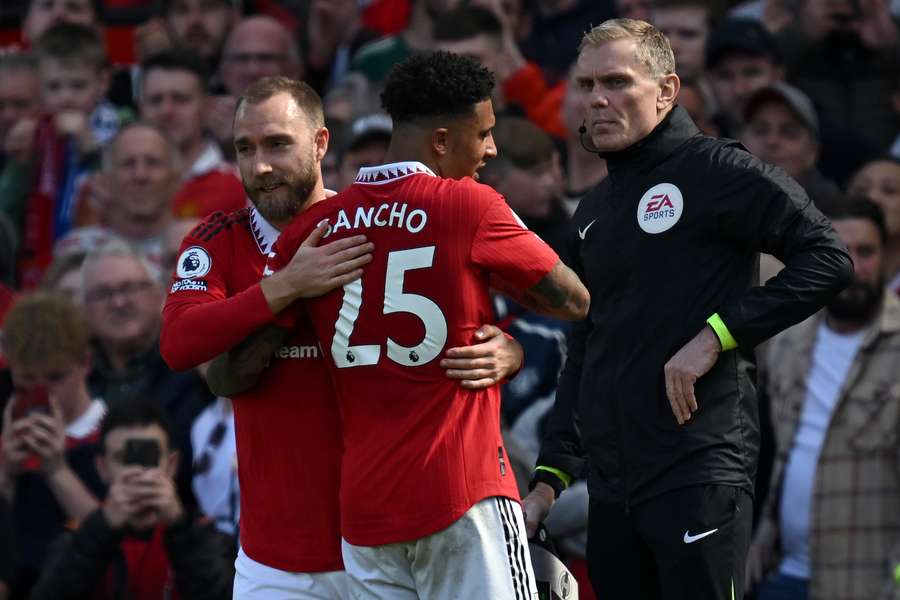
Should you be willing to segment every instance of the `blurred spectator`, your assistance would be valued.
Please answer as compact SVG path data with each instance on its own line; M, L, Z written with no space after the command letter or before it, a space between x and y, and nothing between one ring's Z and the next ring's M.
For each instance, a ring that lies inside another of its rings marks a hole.
M565 322L533 313L505 296L497 295L494 299L494 306L498 321L506 332L514 337L522 346L525 353L525 362L516 377L503 386L501 408L503 420L522 449L527 452L526 469L531 470L535 464L543 435L543 418L555 400L558 376L566 360L566 337L569 327Z
M616 0L615 4L617 17L639 20L650 21L653 4L653 0Z
M40 111L39 83L36 60L30 53L17 53L0 54L0 170L2 170L9 150L7 146L10 133L19 122L37 121ZM17 142L13 138L13 147ZM0 211L5 212L1 206Z
M266 76L284 76L296 79L303 79L303 64L296 41L290 31L275 19L267 16L253 16L241 20L233 29L225 42L220 70L221 79L227 93L235 97L240 96L249 85Z
M88 252L115 237L128 242L156 267L161 267L166 256L169 231L174 227L179 227L178 220L173 219L172 210L176 190L180 184L179 153L159 129L143 122L136 122L125 126L104 150L104 171L94 177L90 201L80 208L81 222L98 224L98 226L77 228L57 244L57 253L78 249Z
M229 32L240 17L240 3L236 0L163 0L163 11L169 43L176 48L188 49L196 53L204 59L208 72L213 73L217 69L223 44ZM157 51L164 50L164 47L158 47Z
M518 105L532 121L546 131L560 138L565 137L565 128L559 115L565 83L560 83L552 90L547 84L538 66L525 60L518 48L509 20L503 15L484 7L463 5L445 14L435 23L434 34L436 49L470 56L494 73L498 83L494 90L492 99L495 111L501 112L513 105Z
M802 0L799 4L799 18L777 34L784 55L789 80L811 97L824 113L856 130L885 150L891 144L900 124L900 118L891 105L891 90L897 66L898 31L886 1L864 2L857 0Z
M54 124L59 134L72 137L77 144L80 156L85 156L102 144L106 143L115 133L125 115L121 115L104 97L108 88L110 76L103 37L94 29L87 26L62 23L51 27L36 41L35 52L37 58L41 100L43 109L55 117Z
M22 227L20 284L25 287L35 286L51 259L53 242L67 233L76 219L76 208L88 174L99 167L100 146L115 134L125 116L103 98L110 80L103 40L97 31L89 27L60 23L48 29L35 45L43 109L48 114L38 121L20 121L16 128L26 127L21 146L9 154L0 185L5 198L4 207L9 218Z
M769 31L774 33L781 30L796 19L798 1L770 0L741 0L729 13L731 17L754 20L760 22Z
M563 182L559 155L551 137L528 120L520 117L502 116L497 119L493 134L498 156L488 162L480 171L480 180L496 189L525 224L562 256L566 256L566 242L569 219L561 200Z
M433 34L434 25L445 14L462 4L463 0L412 0L410 18L407 27L400 33L383 38L360 47L351 64L351 70L362 73L375 87L380 87L393 66L416 52L432 49L434 43Z
M359 117L352 123L349 141L340 158L338 179L334 190L339 191L344 190L354 182L360 168L381 165L390 141L392 126L390 117L384 114L374 113Z
M297 43L292 34L282 23L270 16L251 16L238 22L226 40L218 72L225 93L213 96L206 110L203 122L220 145L231 156L232 150L232 125L237 99L249 85L263 77L279 75L301 80L304 75L304 66Z
M706 67L709 74L708 80L718 107L716 123L724 136L735 137L742 126L744 109L750 96L758 90L784 79L780 55L774 39L760 23L747 19L729 19L711 33L706 46Z
M306 73L304 80L320 93L325 89L327 83L340 81L349 69L351 58L362 45L378 38L377 33L364 27L361 17L363 3L356 0L311 0L306 25L306 46L307 50Z
M888 234L884 252L885 272L889 288L900 294L900 160L884 158L867 163L853 177L848 188L848 193L855 196L865 196L880 206L884 214Z
M98 11L113 13L115 9L110 10L110 3L102 0L29 0L29 13L23 21L22 33L26 43L33 44L52 26L62 23L85 26L96 30L98 34L103 34L103 23ZM114 68L110 74L109 89L105 92L107 98L115 105L124 109L130 109L132 105L131 75L126 68L121 70ZM115 49L115 42L111 43Z
M707 99L703 90L696 81L690 78L681 77L681 85L676 103L687 111L693 121L697 126L701 133L713 137L719 137L719 130L712 121L709 112Z
M585 32L593 26L615 16L615 0L534 0L533 5L533 17L531 31L521 45L524 56L540 66L551 86L565 77L577 57L578 45L575 41L580 39Z
M183 183L171 205L172 215L182 218L202 218L217 211L232 212L246 206L245 192L234 167L225 161L217 143L205 135L203 125L211 100L207 95L205 71L195 55L176 51L160 53L149 58L142 64L139 103L142 118L162 131L175 143L184 168Z
M865 198L837 207L828 215L856 265L854 283L818 314L774 338L767 356L767 389L777 445L771 489L747 559L747 588L758 583L757 600L823 598L875 599L897 597L894 569L900 550L900 442L896 433L900 416L900 389L896 384L900 363L900 300L884 287L884 261L885 223L879 207Z
M590 139L582 133L581 128L585 123L584 119L582 90L572 84L571 77L566 86L561 112L566 131L564 150L564 181L563 204L570 217L574 213L583 195L607 176L606 161L597 155L596 151L592 149Z
M94 1L90 0L30 0L25 18L22 24L22 33L25 40L30 43L35 43L51 26L61 23L74 24L92 27L97 25L97 18Z
M708 79L719 109L713 121L724 137L737 137L743 123L743 116L747 101L758 90L783 80L784 76L780 53L774 39L759 22L746 19L730 19L711 33L707 46L707 59ZM816 107L821 139L818 166L822 172L839 183L845 182L853 172L868 160L880 155L876 147L856 131L826 114Z
M158 343L165 290L154 267L128 246L118 242L111 242L88 255L82 269L84 303L95 341L94 359L88 381L91 389L111 403L137 396L156 401L175 428L175 442L181 453L181 467L178 474L179 490L182 499L194 505L191 484L192 454L190 440L190 428L196 417L212 399L202 379L193 371L177 373L170 370L160 356Z
M713 25L720 15L715 7L718 2L707 0L656 0L652 8L650 22L669 38L675 57L677 74L683 78L701 79L704 73L706 40Z
M835 183L825 178L817 169L815 165L820 149L819 138L820 131L818 119L809 98L797 89L781 81L759 90L750 97L745 108L746 125L741 133L740 140L751 152L764 161L782 168L804 188L810 197L817 198L837 193L838 189Z
M57 255L45 273L40 285L42 289L59 294L76 303L80 303L82 299L82 286L81 267L87 254L77 251L73 251Z
M199 508L203 515L212 521L217 530L231 536L237 535L238 522L240 514L240 496L238 479L234 415L230 399L220 397L200 414L192 425L191 438L194 456L193 467L193 488Z
M233 566L234 554L209 525L195 520L174 487L174 476L179 463L170 428L157 407L139 400L112 406L102 425L100 441L102 452L96 464L110 488L103 507L92 512L74 533L68 534L54 546L48 565L34 591L33 600L65 600L133 598L166 598L192 600L226 600L232 597Z
M326 122L333 134L339 134L342 125L349 126L355 116L380 111L381 107L380 101L372 86L364 76L357 72L350 72L343 79L326 93L323 99L323 105Z
M63 531L67 522L81 520L95 508L103 494L103 486L94 467L97 433L101 419L106 409L103 401L90 395L86 383L90 362L90 332L84 315L70 300L44 292L36 292L19 299L6 317L3 334L4 354L9 366L15 393L4 410L0 474L0 490L7 501L12 505L18 550L16 598L26 592L42 568L49 543Z

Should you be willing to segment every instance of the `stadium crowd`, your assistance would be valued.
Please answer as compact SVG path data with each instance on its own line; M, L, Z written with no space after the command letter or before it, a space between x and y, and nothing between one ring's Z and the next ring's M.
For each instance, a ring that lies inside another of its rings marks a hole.
M582 196L607 176L606 162L586 147L578 88L569 79L584 30L616 16L647 20L670 38L682 86L677 102L706 136L735 138L757 157L786 171L833 222L856 267L854 285L831 306L758 348L762 455L756 479L755 524L745 583L752 596L765 599L900 599L900 2L885 0L181 0L15 0L0 6L0 317L2 325L0 476L0 599L49 598L230 598L240 531L240 499L232 402L208 391L204 365L188 371L172 370L159 351L162 314L184 237L210 215L250 205L235 162L232 127L237 100L250 85L267 75L302 79L322 96L330 142L322 163L325 188L339 192L353 183L359 168L382 164L393 128L378 99L391 67L411 55L438 49L471 56L493 72L496 156L480 171L480 181L498 190L518 216L565 260L571 218ZM524 496L566 356L567 323L535 313L499 292L493 297L497 324L524 347L524 365L502 390L503 438ZM577 477L558 501L546 525L578 582L582 598L608 598L587 581L587 488ZM125 431L156 440L156 457L127 446ZM760 281L774 276L782 266L771 256L760 257Z

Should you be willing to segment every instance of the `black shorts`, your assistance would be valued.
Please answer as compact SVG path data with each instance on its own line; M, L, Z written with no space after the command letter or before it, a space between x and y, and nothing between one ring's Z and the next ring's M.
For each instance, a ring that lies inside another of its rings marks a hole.
M710 485L688 487L663 494L631 508L626 514L624 505L590 501L587 549L590 579L598 598L605 600L730 600L743 598L745 561L750 541L752 522L752 498L744 490L729 486Z

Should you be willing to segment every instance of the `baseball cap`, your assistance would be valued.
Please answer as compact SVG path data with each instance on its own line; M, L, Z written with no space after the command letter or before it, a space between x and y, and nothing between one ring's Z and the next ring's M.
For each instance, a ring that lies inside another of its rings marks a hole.
M775 63L781 63L781 57L774 38L762 24L756 20L743 18L733 18L727 20L718 28L711 32L707 41L706 54L706 66L708 70L714 69L720 61L730 54L737 53L768 57Z
M778 82L758 90L748 99L744 112L744 123L749 122L762 105L773 102L778 102L786 106L811 133L815 138L819 139L819 120L811 100L808 96L795 87L783 82Z
M371 113L359 117L354 120L350 126L349 139L347 145L347 150L353 150L358 148L371 141L378 140L390 141L392 130L392 123L391 119L388 115L380 113Z

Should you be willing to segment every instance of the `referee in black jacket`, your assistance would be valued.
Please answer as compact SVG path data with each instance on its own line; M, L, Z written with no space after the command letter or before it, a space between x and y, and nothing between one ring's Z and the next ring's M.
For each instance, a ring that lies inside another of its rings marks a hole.
M586 114L582 133L607 161L609 176L580 202L569 236L571 262L593 297L589 317L575 328L530 492L524 501L529 529L533 530L571 479L587 470L590 495L588 558L591 579L598 596L613 600L726 600L743 598L744 563L751 533L753 484L760 444L753 347L816 311L852 281L852 262L831 226L798 185L781 170L758 161L736 142L702 136L684 110L675 106L680 86L669 41L656 28L642 21L619 19L605 22L584 35L572 81ZM758 284L758 253L776 255L787 267L762 287Z

